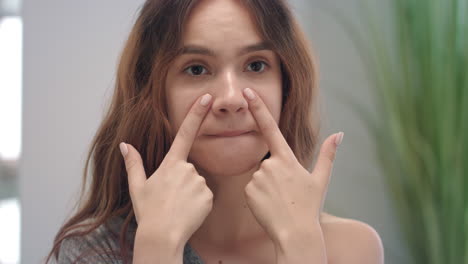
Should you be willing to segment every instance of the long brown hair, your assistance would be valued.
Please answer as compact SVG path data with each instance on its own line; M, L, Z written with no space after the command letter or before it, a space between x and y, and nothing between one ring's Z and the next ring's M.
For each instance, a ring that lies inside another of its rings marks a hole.
M142 7L123 50L118 67L115 89L109 108L90 146L83 174L83 183L78 210L59 230L54 240L54 245L47 258L47 263L53 255L57 260L61 242L67 238L87 235L112 217L123 217L124 221L119 236L120 250L117 254L127 263L127 252L133 246L127 242L126 234L131 224L136 224L128 187L127 177L124 162L117 146L123 141L133 145L140 152L148 177L154 173L164 158L174 138L168 119L164 85L168 66L180 53L184 23L198 0L147 0ZM262 38L271 44L281 61L283 88L283 105L279 127L298 160L306 169L310 170L318 138L318 118L315 100L317 96L317 75L309 44L294 18L288 5L285 0L241 0L240 2L248 9ZM90 171L90 183L87 189L88 168Z

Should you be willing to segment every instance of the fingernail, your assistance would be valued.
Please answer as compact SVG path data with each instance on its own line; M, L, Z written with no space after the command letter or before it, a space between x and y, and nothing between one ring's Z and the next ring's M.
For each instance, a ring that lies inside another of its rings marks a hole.
M343 139L344 133L345 132L339 132L335 138L335 142L336 146L339 146L341 143Z
M122 155L124 156L122 157L126 157L127 153L128 153L128 149L125 143L123 142L122 141L119 145L120 150Z
M255 99L255 95L250 88L245 88L244 90L244 94L246 95L248 99L252 100Z
M200 101L200 104L203 106L207 106L210 101L212 97L210 94L205 94Z

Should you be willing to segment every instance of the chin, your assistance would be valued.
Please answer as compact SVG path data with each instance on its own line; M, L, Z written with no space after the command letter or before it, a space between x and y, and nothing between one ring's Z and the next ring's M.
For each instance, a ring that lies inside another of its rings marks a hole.
M238 141L230 139L225 140L221 139L210 139L195 141L189 156L189 160L198 168L206 172L211 175L221 176L225 177L238 175L246 172L257 166L262 160L268 152L268 147L263 141L253 138L248 139L238 140ZM203 174L200 170L199 174Z

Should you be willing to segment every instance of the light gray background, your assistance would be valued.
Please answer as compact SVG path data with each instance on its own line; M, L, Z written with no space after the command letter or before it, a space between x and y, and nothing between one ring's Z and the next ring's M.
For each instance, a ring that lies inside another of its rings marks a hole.
M86 152L100 121L112 91L117 60L120 52L142 0L103 0L99 1L87 0L74 1L68 0L24 0L22 13L24 20L24 84L22 156L20 162L21 236L21 263L39 263L50 250L54 236L65 219L69 215L79 190ZM334 19L324 11L324 3L337 7L354 21L359 17L357 0L312 1L297 0L291 2L319 58L323 120L322 138L334 132L345 131L345 137L338 154L325 205L325 210L335 215L357 219L368 223L378 231L384 243L386 263L408 263L407 254L393 208L381 174L376 163L373 144L364 125L345 103L338 97L350 94L364 105L371 106L370 87L361 61L349 37Z

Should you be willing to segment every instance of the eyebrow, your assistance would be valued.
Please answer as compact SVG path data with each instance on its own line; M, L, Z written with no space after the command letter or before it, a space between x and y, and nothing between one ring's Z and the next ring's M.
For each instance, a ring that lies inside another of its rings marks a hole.
M181 54L197 54L211 56L215 57L217 55L214 51L202 46L196 45L187 45L182 48ZM266 42L261 42L251 45L249 45L240 49L237 54L237 56L241 56L248 53L256 51L267 50L273 50L272 46L270 43Z

